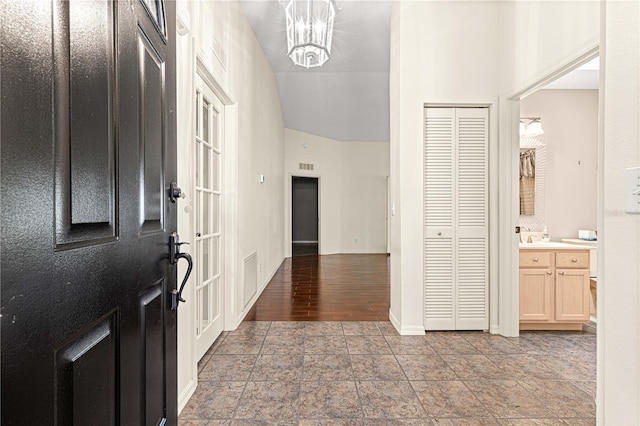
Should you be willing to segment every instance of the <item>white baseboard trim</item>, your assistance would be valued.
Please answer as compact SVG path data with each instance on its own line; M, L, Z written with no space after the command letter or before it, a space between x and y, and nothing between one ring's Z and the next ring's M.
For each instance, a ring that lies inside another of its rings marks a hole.
M400 332L401 335L425 335L425 330L424 326L418 326L403 326Z
M396 329L400 335L424 335L425 331L424 326L419 325L417 326L402 326L400 322L390 308L389 313L389 319L391 323Z
M391 323L398 332L399 333L401 333L401 326L399 321L394 314L390 308L389 310L389 319Z
M195 392L196 388L196 382L192 379L178 397L178 415L184 408L188 402Z
M344 251L339 254L387 254L386 249L380 249L364 248L362 249L352 249Z

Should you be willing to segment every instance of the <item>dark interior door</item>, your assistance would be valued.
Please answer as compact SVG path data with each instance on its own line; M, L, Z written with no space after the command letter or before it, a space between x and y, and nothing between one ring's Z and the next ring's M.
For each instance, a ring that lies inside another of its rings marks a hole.
M318 243L318 178L300 177L292 177L292 243Z
M145 0L0 1L1 37L0 70L1 158L1 423L27 425L152 425L177 423L176 380L176 312L168 308L168 295L176 286L175 268L169 263L168 234L176 230L176 209L167 196L169 184L175 177L175 14L173 1Z

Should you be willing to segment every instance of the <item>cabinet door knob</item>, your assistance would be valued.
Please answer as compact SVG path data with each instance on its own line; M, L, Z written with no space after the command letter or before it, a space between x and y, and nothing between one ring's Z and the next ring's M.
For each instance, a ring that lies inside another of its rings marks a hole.
M546 272L547 275L552 275L552 273L550 272Z
M442 232L438 232L437 234L438 236L442 236Z
M560 275L565 275L565 272L560 271L559 274Z
M572 257L571 262L575 263L579 260L577 258L573 258Z
M537 262L540 260L537 258L533 258L533 262Z

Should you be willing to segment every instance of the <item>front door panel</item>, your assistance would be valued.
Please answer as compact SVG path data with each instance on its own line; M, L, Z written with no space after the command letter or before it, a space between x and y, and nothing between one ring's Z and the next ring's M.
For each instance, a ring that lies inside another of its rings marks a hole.
M116 27L115 18L117 12L114 4L106 1L91 3L91 13L86 13L87 2L58 0L52 3L53 13L52 27L53 37L54 93L53 97L55 154L55 186L56 248L64 249L97 244L115 240L117 233L117 192L115 170L117 159L114 111L116 97L116 47L114 43Z
M169 262L169 234L177 228L175 206L168 198L169 185L175 178L175 3L158 0L57 0L50 2L1 2L0 9L2 32L0 36L2 156L1 333L2 424L115 425L177 424L176 373L176 312L169 309L168 295L176 286L176 270Z
M165 104L164 93L164 60L156 50L143 30L139 28L138 41L139 74L138 75L139 86L140 152L140 171L142 195L141 193L141 203L142 232L161 232L163 227L163 178L164 119L163 112Z
M55 418L58 425L81 425L85 424L102 425L110 425L116 423L118 394L117 383L117 320L116 313L112 312L87 329L82 331L60 347L56 352L55 363L55 373L56 413Z
M164 340L163 325L165 321L164 314L166 303L163 297L163 281L161 280L142 295L139 306L140 318L140 338L143 371L141 375L143 379L142 405L144 412L144 425L158 425L164 416L165 398L164 385L165 381L164 360L159 354L163 354L165 344Z

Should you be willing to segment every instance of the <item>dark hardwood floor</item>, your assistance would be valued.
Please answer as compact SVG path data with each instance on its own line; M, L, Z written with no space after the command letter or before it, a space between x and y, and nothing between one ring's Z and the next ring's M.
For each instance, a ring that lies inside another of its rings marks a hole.
M316 255L294 256L285 260L254 306L244 319L251 321L388 321L389 305L389 273L388 258L386 254L340 254L321 256Z

